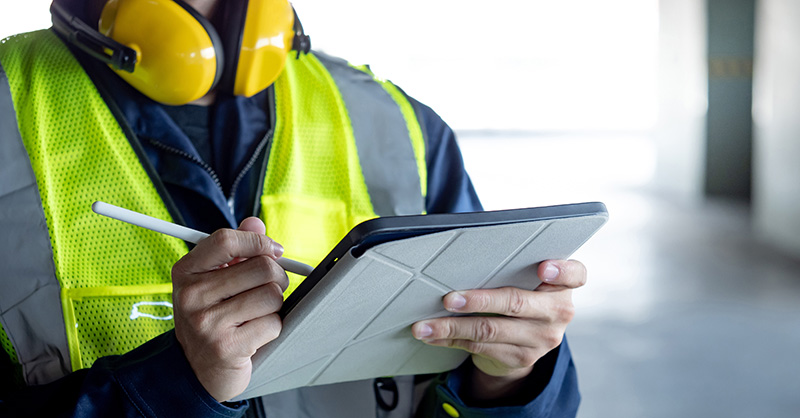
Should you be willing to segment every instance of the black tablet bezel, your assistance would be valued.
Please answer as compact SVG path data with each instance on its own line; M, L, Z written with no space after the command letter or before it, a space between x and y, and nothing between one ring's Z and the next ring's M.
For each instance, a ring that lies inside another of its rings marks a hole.
M351 250L354 257L360 257L366 250L382 243L460 228L498 225L596 215L607 215L606 206L600 202L579 203L531 208L476 212L383 217L365 221L357 225L344 237L312 272L292 293L285 301L279 313L281 318L285 318L310 290L323 279L341 257Z

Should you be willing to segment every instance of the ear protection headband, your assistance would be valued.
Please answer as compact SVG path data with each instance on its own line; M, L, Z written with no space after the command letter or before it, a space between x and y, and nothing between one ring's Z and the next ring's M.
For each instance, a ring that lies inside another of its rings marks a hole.
M306 53L310 50L310 38L305 34L294 10L287 0L229 0L221 2L215 21L219 22L219 34L211 23L182 0L108 0L102 12L97 31L71 14L55 0L51 7L54 28L80 49L108 64L123 79L151 99L169 105L181 105L202 97L217 86L236 95L251 96L265 89L275 81L283 69L287 55L291 49Z

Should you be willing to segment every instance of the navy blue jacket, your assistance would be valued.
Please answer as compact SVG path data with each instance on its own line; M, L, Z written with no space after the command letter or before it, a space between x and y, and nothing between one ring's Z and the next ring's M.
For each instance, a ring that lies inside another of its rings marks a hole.
M193 106L169 107L155 103L134 90L101 65L82 58L82 63L93 78L112 109L138 139L146 156L145 165L155 172L169 194L168 204L186 226L208 232L221 228L235 228L242 219L257 213L258 180L268 151L267 133L274 121L270 113L272 93L269 89L251 98L220 95L216 104L207 108ZM243 416L248 403L220 404L209 395L195 377L173 333L169 331L125 355L100 358L91 368L78 371L48 385L21 388L14 381L13 367L4 352L0 349L0 416L157 416L228 417ZM465 405L458 392L469 363L432 381L433 401L455 404L463 416L536 417L570 417L575 415L580 400L574 364L565 338L563 344L540 360L528 380L525 397L505 401L514 405ZM410 98L427 136L428 192L426 206L428 213L479 211L482 207L465 170L453 131L429 108Z

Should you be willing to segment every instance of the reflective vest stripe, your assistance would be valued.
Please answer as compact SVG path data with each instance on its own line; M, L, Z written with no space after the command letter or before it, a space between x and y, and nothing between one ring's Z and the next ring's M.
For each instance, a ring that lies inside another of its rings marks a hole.
M53 376L58 376L70 371L69 351L60 300L60 286L56 277L51 244L46 221L35 177L19 131L8 81L5 71L0 64L0 180L0 237L0 265L2 269L0 284L0 319L3 329L2 337L7 353L18 358L11 360L20 364L26 381L31 384L41 384L51 381ZM44 329L29 327L32 323L41 324Z
M427 169L426 154L427 134L422 127L422 120L418 110L413 107L405 93L399 88L389 81L380 78L374 75L369 67L365 65L355 66L355 67L371 75L376 82L378 82L397 104L406 121L406 126L416 159L421 190L423 198L427 195Z
M375 213L379 216L410 215L423 213L424 207L423 194L415 151L410 141L406 120L398 104L371 75L348 65L346 61L319 53L315 54L331 74L343 98L351 120L361 166ZM398 175L410 177L399 179ZM379 114L381 118L372 117ZM391 159L384 158L389 154Z

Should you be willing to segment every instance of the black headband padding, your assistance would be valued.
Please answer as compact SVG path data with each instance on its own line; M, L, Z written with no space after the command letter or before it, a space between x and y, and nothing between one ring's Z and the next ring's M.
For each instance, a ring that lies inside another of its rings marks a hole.
M73 16L85 22L92 28L97 29L102 10L107 0L54 0L53 3L56 3Z
M222 77L226 61L224 45L217 31L210 21L188 4L181 0L173 0L179 5L187 11L196 20L201 24L210 38L215 51L216 63L216 73L210 90L217 86Z
M232 92L234 88L241 46L242 44L249 0L226 0L217 11L214 18L215 26L218 28L226 58L225 65L223 72L224 76L220 84L220 88L225 91Z

